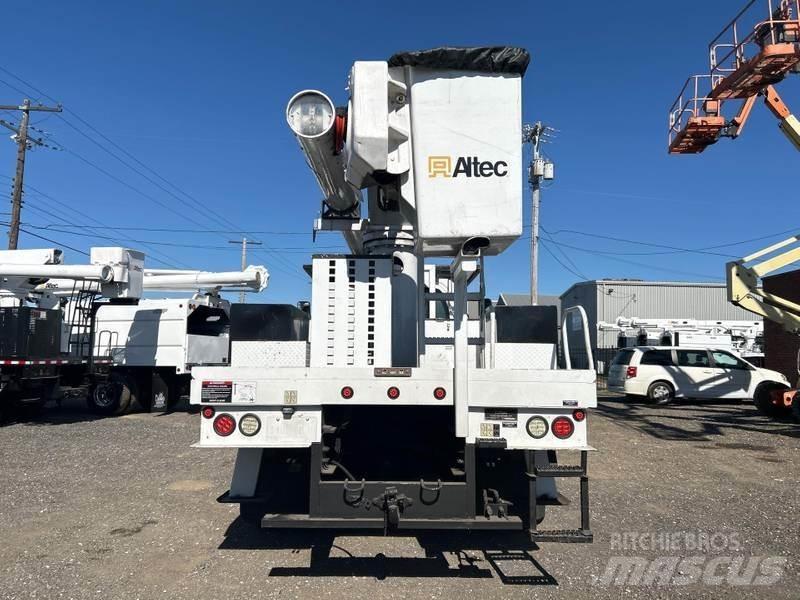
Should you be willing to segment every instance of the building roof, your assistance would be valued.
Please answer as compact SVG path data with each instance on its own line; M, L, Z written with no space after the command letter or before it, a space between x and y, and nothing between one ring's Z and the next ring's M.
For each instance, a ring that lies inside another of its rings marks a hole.
M526 306L531 305L530 294L526 293L501 293L498 299L497 304L501 306ZM548 306L560 306L560 297L555 295L539 295L538 302L539 305Z
M575 283L559 296L560 299L567 295L573 288L581 286L616 285L636 286L657 287L685 287L724 288L726 284L722 282L696 282L674 281L649 281L637 279L600 279L579 282Z

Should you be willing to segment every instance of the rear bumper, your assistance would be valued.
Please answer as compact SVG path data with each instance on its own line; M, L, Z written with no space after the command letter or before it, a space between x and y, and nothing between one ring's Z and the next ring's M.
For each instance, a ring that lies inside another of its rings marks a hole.
M498 517L484 518L444 518L434 519L404 518L399 521L395 528L402 530L508 530L519 531L523 529L523 522L519 517L511 516L503 518ZM337 518L313 517L302 514L267 514L261 519L261 528L305 528L366 529L384 530L385 526L384 517L358 518Z

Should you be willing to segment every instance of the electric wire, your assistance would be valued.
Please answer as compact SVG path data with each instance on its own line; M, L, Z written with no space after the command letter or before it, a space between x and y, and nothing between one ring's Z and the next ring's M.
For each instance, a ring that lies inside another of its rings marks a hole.
M121 179L77 153L65 148L65 150L86 164L96 169L122 185L141 195L182 218L202 227L202 224L183 213L177 212L168 205L156 199ZM188 206L188 203L156 182L83 131L59 113L59 116L64 123L121 163L138 174L149 182ZM149 171L188 197L192 198L191 196L164 178L100 132L74 111L70 109L69 114ZM295 278L302 279L293 269L297 267L275 252L272 257L284 264L288 269L272 264L273 268ZM10 75L20 82L38 92L43 96L56 102L52 97L10 71L4 67L0 67L2 71ZM192 199L204 209L203 214L211 213L216 214L212 210L195 199ZM217 214L218 220L226 221L234 227L239 227ZM255 252L270 253L270 248L266 247Z
M25 186L26 191L25 194L26 197L32 192L40 197L50 201L71 211L78 215L82 218L98 224L100 227L94 227L86 225L81 226L95 232L101 227L106 229L113 232L117 230L108 226L100 221L62 201L26 183ZM157 250L151 249L157 256L150 256L153 260L165 266L173 268L180 266L191 268L191 266L175 258ZM131 241L133 240L129 237L123 235L118 238L123 241ZM33 204L26 202L27 208L37 210ZM13 181L13 178L5 175L0 176ZM69 222L70 225L77 225L73 222ZM166 260L157 257L162 255ZM40 209L39 212L45 212ZM57 217L63 220L63 218Z

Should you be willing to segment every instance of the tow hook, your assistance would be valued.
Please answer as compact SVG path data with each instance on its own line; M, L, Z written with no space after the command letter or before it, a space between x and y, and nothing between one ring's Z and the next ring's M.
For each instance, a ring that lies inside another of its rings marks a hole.
M502 498L497 490L489 488L483 490L482 494L484 507L484 513L485 517L490 518L495 515L500 518L506 518L508 514L508 507L513 505L513 503Z
M396 487L387 487L381 495L372 499L371 505L380 508L384 513L384 533L386 534L390 528L398 527L401 515L405 509L413 505L413 501L404 494L399 494Z

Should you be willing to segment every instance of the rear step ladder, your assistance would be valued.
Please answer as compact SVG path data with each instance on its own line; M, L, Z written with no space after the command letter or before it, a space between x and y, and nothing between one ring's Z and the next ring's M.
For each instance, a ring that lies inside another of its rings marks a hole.
M593 535L590 529L589 519L588 478L587 470L588 460L588 450L581 450L581 456L580 465L561 465L555 462L555 451L548 451L550 463L536 466L533 451L526 452L526 474L529 480L530 502L530 537L533 542L593 543ZM537 508L536 483L538 477L559 478L580 478L580 507L581 521L579 529L571 530L538 530L536 520Z

